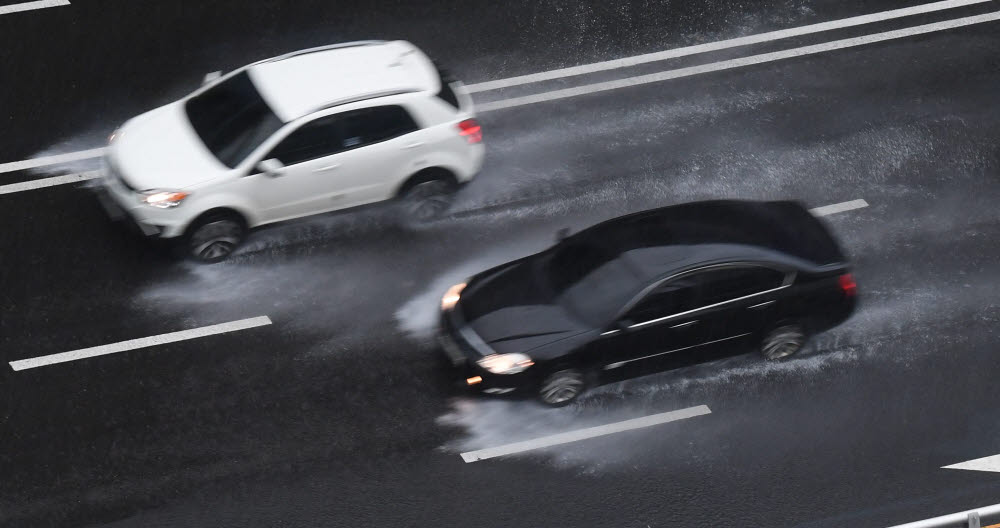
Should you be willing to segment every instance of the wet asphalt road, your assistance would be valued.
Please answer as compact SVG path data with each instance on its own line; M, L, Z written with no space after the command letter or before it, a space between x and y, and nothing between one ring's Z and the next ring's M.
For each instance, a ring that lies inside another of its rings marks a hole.
M940 466L1000 453L1000 412L995 391L1000 297L1000 178L1000 21L912 38L484 114L488 157L483 174L462 192L453 216L414 232L393 228L380 210L317 218L258 231L235 259L208 267L175 262L109 224L82 185L0 195L0 350L4 362L262 315L272 318L271 326L21 372L0 368L0 524L7 526L623 526L878 527L1000 502L1000 474L943 470ZM826 218L855 262L863 306L846 325L816 338L810 351L784 363L765 364L753 354L601 388L566 409L548 410L529 402L469 398L452 388L428 336L440 292L472 272L545 248L561 226L575 228L641 208L713 197L800 199L811 207L864 198L871 206ZM309 0L279 9L224 0L199 4L80 0L64 7L0 16L0 162L94 147L125 118L190 92L204 74L302 47L361 38L409 38L470 83L902 7L896 2L652 2L624 4L440 2L430 5L381 2L355 6ZM466 464L457 453L704 403L712 415L503 459ZM999 10L990 2L937 14L665 62L591 78L599 81ZM84 165L0 174L0 185L78 169ZM484 102L522 94L523 88L476 96ZM579 81L555 81L533 89L566 87Z

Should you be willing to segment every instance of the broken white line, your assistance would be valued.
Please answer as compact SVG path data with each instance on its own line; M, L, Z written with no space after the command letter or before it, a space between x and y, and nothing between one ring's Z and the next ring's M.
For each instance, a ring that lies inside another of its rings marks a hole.
M14 371L18 371L72 361L159 345L258 327L273 324L267 315L231 322L137 339L61 353L14 361L9 363Z
M40 157L27 160L0 164L0 173L12 172L52 165L101 157L106 153L106 147L92 149L62 154Z
M15 183L14 184L0 185L0 195L66 184L96 179L101 177L101 171L90 171L88 172L76 173Z
M604 425L562 433L496 447L461 453L461 457L467 463L568 443L661 424L708 414L712 412L705 404L694 407L642 417Z
M987 2L988 0L946 0L916 6L892 10L753 35L623 58L547 71L467 85L467 90L471 93L482 92L520 85L634 66L642 64L755 44L822 32L856 26Z
M1000 20L1000 11L986 14L961 18L907 28L790 49L660 72L574 87L496 101L477 105L477 112L481 114L486 112L544 102L569 98L594 93L630 87L769 62L860 46L976 24Z
M816 216L826 216L842 212L866 207L869 205L863 198L849 201L810 209L811 213Z
M70 5L69 0L41 0L37 1L26 2L4 6L0 6L0 15L33 10L62 6L66 6Z

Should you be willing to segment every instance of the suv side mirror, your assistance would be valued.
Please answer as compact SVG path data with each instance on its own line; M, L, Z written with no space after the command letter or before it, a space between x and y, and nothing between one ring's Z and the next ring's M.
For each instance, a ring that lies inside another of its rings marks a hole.
M556 237L558 243L564 240L569 237L571 232L569 228L563 227L565 228L560 228L557 232Z
M260 161L256 166L256 170L270 177L280 177L283 173L284 165L279 160L272 158Z

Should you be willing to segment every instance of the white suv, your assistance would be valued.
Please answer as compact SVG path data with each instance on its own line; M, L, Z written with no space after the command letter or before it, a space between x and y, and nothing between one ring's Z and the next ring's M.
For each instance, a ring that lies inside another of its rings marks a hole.
M101 200L110 214L131 219L146 235L183 240L185 252L196 259L211 262L223 259L235 249L251 227L400 197L405 211L420 221L438 216L449 206L452 193L480 170L484 153L481 128L473 118L472 101L460 83L447 78L424 53L406 41L364 41L305 50L255 63L215 79L185 98L129 120L113 134L106 158Z

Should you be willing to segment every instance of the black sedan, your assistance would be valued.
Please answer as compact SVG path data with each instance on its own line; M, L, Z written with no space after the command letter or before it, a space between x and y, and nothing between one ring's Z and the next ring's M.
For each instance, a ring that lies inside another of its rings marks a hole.
M775 360L799 352L810 336L846 321L856 306L856 287L846 258L825 225L797 202L706 201L655 209L610 220L564 238L548 250L487 270L449 289L442 300L441 346L454 364L466 370L465 384L493 394L529 390L549 405L566 405L592 385L744 352L739 342L755 344L765 358Z

